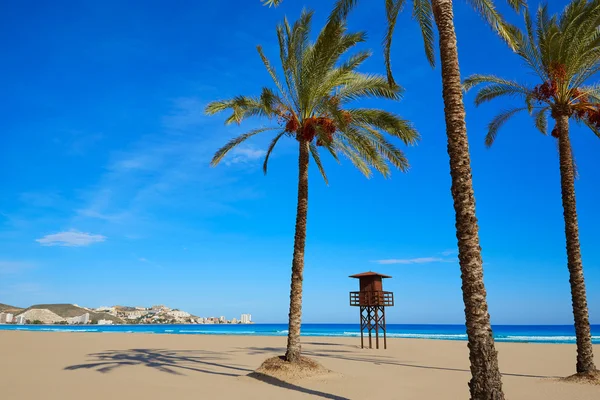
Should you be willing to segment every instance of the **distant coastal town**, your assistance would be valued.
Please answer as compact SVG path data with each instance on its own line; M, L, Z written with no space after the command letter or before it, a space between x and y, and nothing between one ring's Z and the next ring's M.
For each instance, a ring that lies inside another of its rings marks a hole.
M228 319L224 316L199 317L182 310L161 305L155 305L150 307L106 306L95 308L82 307L76 304L41 304L23 308L0 304L0 324L15 324L19 325L32 324L76 325L95 324L102 325L125 324L252 324L252 314L241 314L240 318L235 318Z

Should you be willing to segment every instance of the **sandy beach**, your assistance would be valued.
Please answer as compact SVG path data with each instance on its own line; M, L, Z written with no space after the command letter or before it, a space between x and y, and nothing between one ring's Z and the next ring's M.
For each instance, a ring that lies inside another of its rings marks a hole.
M311 398L338 399L467 399L469 374L466 342L407 339L389 339L387 351L360 349L356 338L304 337L304 353L334 372L322 377L289 382L248 375L268 357L283 354L286 337L132 334L118 333L22 332L0 331L0 371L3 399L163 399L167 398L188 399L294 399ZM560 382L556 378L572 374L574 367L575 345L497 343L505 391L508 399L580 400L600 398L600 387ZM600 346L596 346L596 355L600 360Z

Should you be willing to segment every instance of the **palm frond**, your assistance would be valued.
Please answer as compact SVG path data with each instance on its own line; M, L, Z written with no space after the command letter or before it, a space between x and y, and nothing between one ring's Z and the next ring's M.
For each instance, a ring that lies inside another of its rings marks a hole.
M268 72L278 89L286 99L287 97L287 92L283 86L280 82L276 72L269 60L265 55L263 51L262 46L258 45L257 50Z
M514 115L519 112L528 109L525 107L520 108L516 108L505 111L497 115L488 125L488 132L485 138L485 143L486 147L491 147L494 142L498 132L501 127Z
M276 7L280 5L280 3L284 0L261 0L262 4L269 7L274 6Z
M419 24L423 38L425 54L430 65L433 67L435 66L435 58L434 43L435 39L433 26L434 20L432 8L430 0L413 0L413 17Z
M485 102L490 101L498 97L505 96L519 96L526 98L530 95L531 90L524 86L516 82L504 79L491 75L473 75L463 80L463 86L466 91L480 84L487 84L477 92L475 99L475 104L478 106Z
M310 152L327 186L328 184L328 179L326 173L322 164L320 158L317 146L315 144L311 142L310 145Z
M263 104L259 98L244 96L237 96L229 100L222 100L214 101L208 104L205 109L206 114L211 115L228 110L232 110L232 115L226 119L225 123L228 124L235 122L239 124L243 119L254 116L264 116L269 117L271 116L269 110L265 108Z
M405 144L410 145L416 144L420 138L420 135L411 123L401 118L394 114L381 110L360 108L362 109L350 109L346 111L351 115L352 124L357 124L366 125L385 132L402 140Z
M214 167L221 161L226 154L237 146L245 141L251 137L263 132L271 130L278 129L278 128L268 127L270 128L260 128L252 130L246 133L232 139L215 153L212 160L211 159L210 165Z
M270 156L272 152L279 140L286 132L282 131L272 140L267 150L263 164L263 172L266 176L267 173L268 163Z
M351 161L351 162L365 177L370 178L372 177L372 171L369 166L354 149L342 141L340 140L335 142L335 150L339 152Z
M490 0L469 0L469 2L478 13L483 17L493 30L497 32L500 37L515 51L517 47L517 43L515 42L514 31L503 19L496 9L492 1Z
M380 98L394 100L400 100L404 89L397 85L390 86L388 82L384 77L376 75L353 73L348 73L345 78L345 82L339 88L335 94L342 103L367 97Z
M522 10L527 9L527 4L526 0L507 0L507 2L513 9L515 11L518 13Z
M390 170L388 166L376 146L370 138L355 127L348 127L344 132L344 139L360 156L369 166L371 166L386 178L390 176Z
M383 135L376 130L368 126L361 126L360 128L364 130L363 133L366 138L370 141L372 146L381 154L383 158L389 162L398 169L403 172L407 172L409 168L409 163L404 153L391 143L385 139Z
M393 35L398 15L405 0L386 0L385 2L387 23L387 28L384 40L384 56L386 68L388 83L392 88L396 85L393 77L391 63L391 50Z
M547 135L547 124L548 126L547 113L550 107L546 107L535 110L532 115L534 119L534 122L535 126L542 134Z

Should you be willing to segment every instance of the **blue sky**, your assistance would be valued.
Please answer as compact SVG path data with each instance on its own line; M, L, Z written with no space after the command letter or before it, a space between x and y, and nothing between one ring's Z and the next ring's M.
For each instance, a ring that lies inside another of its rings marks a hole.
M316 8L315 29L321 27L332 2L286 0L278 10L262 7L258 1L239 0L226 2L80 1L61 8L51 1L4 2L0 7L0 28L2 104L0 160L0 302L24 306L36 303L70 302L88 306L168 304L201 315L237 316L249 311L257 322L286 322L295 211L297 167L293 142L282 143L271 159L269 175L263 176L260 163L270 135L253 140L215 169L207 166L213 152L234 135L263 123L257 120L240 127L223 125L223 117L206 117L202 111L208 101L240 94L255 94L270 81L254 48L259 43L274 61L278 55L274 26L286 15L295 20L304 5ZM347 162L325 161L331 184L326 186L312 165L304 294L304 322L357 322L358 311L348 306L348 292L358 287L348 275L371 269L394 276L384 286L396 294L396 307L388 311L388 323L461 323L464 319L456 244L439 70L428 67L417 27L406 11L399 20L392 53L396 80L407 89L402 102L369 102L412 120L423 136L418 146L405 149L412 166L409 174L394 173L391 179L365 179ZM466 96L467 118L488 298L493 324L572 323L564 239L556 140L537 133L527 115L515 118L501 132L492 150L482 145L488 120L508 103L499 102L475 109L471 92ZM600 323L600 250L596 245L600 223L598 153L600 142L592 133L573 125L572 138L580 175L577 186L581 241L592 323ZM532 83L536 80L465 4L456 2L456 21L462 73L494 73ZM361 69L366 72L384 73L380 45L383 34L383 2L364 2L350 17L351 30L367 29L374 55ZM551 9L558 10L565 2L554 2Z

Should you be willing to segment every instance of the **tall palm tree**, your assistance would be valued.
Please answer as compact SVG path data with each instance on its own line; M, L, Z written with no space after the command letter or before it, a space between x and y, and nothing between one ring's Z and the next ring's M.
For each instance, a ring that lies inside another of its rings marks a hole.
M548 113L556 124L550 134L558 140L562 198L564 213L566 244L577 344L577 373L588 374L597 371L594 363L582 262L581 258L574 185L575 171L569 135L569 119L586 124L600 138L600 85L587 83L600 69L600 0L573 0L558 17L549 15L547 6L541 6L537 11L535 27L528 12L525 12L525 32L516 33L517 53L530 71L534 73L542 83L534 87L491 75L473 75L465 80L464 85L467 90L477 85L484 84L478 91L475 100L476 105L504 96L509 96L522 101L522 106L503 111L490 122L485 142L488 147L492 145L500 128L514 115L522 111L527 111L534 117L535 125L543 134L547 134Z
M446 130L448 143L447 148L450 160L451 188L455 212L458 257L461 271L462 287L472 378L469 383L471 398L479 400L491 399L500 400L504 398L502 386L486 297L486 292L483 279L483 266L475 207L475 200L471 172L469 147L466 129L465 113L458 57L457 39L454 25L453 0L412 0L413 16L419 23L424 41L425 52L429 63L433 66L435 62L435 38L434 23L438 33ZM486 21L510 46L514 48L513 28L504 22L491 0L467 0ZM402 10L407 0L385 0L388 27L384 43L384 50L388 80L391 86L395 85L391 67L390 56L393 34L398 14ZM337 0L335 9L343 19L358 0ZM507 0L508 4L517 11L524 7L526 0ZM283 0L262 0L265 5L278 5Z
M265 174L270 155L280 139L289 138L297 141L299 158L298 194L290 295L289 326L286 360L292 362L300 360L300 334L303 278L308 202L308 175L309 159L312 158L327 183L327 179L320 157L319 148L324 149L337 161L339 154L349 159L365 176L370 177L373 168L386 177L390 174L390 165L404 171L408 170L408 163L403 153L383 136L388 134L399 139L406 144L415 144L419 135L408 121L384 110L354 107L350 103L365 98L375 98L397 100L401 98L401 88L389 86L384 76L360 73L355 70L371 55L365 50L349 56L345 56L355 45L365 40L364 32L348 33L345 20L332 16L313 43L309 39L312 12L304 11L298 21L291 26L286 19L277 29L283 80L278 75L259 45L258 52L277 90L264 87L259 97L239 96L232 99L212 102L205 108L208 115L227 110L233 111L225 123L240 122L246 118L256 116L265 118L271 122L276 119L279 124L258 128L233 139L215 153L211 163L214 167L234 148L257 134L270 131L276 132L267 150L263 166Z

